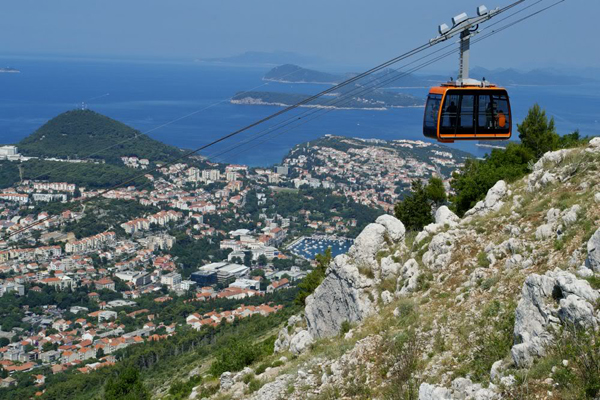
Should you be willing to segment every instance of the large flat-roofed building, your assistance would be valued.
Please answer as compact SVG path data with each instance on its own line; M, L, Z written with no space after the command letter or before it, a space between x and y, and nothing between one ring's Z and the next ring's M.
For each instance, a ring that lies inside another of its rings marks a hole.
M217 271L197 271L192 273L190 277L191 280L197 283L197 286L201 287L202 286L209 286L218 284L217 275Z
M249 268L243 265L226 262L220 262L208 264L200 268L199 272L216 273L218 283L224 283L233 279L240 278L246 276L249 270ZM199 281L199 285L201 284Z

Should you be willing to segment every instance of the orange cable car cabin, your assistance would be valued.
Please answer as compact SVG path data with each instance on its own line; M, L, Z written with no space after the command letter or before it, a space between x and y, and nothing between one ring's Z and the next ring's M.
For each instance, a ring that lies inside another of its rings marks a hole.
M457 140L508 140L511 136L511 111L508 93L505 89L488 84L475 86L476 85L458 86L452 82L431 88L426 103L423 127L424 136L435 139L441 142L453 142Z
M488 20L498 13L498 9L489 10L484 6L478 6L477 11L477 16L469 18L466 13L459 14L452 19L452 28L443 23L438 28L439 36L429 41L432 45L447 40L460 33L459 65L458 78L430 89L425 108L423 127L424 136L442 142L453 142L459 140L510 140L512 119L508 90L489 83L485 78L481 81L469 78L470 41L471 37L479 32L478 28L479 24Z

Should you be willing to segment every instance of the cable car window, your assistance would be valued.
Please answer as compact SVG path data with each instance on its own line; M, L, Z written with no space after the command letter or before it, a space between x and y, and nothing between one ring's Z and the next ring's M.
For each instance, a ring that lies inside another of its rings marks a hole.
M474 106L474 95L461 95L460 114L459 119L460 117L460 128L473 128Z
M493 95L492 97L495 111L494 120L494 129L506 130L510 128L509 111L508 100L506 95L502 94L500 95Z
M478 116L478 127L490 129L494 127L494 121L493 114L494 112L493 107L493 103L489 95L479 95Z
M430 94L428 97L427 103L425 111L425 118L424 123L426 127L436 128L437 124L438 114L441 101L443 95L437 94Z
M441 126L444 128L455 128L457 123L458 109L459 99L459 95L455 94L450 94L445 96L444 107L442 114Z

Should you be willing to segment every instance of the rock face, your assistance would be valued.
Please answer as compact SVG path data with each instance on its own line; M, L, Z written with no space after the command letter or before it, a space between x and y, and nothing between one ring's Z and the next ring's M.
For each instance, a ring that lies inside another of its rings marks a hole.
M586 260L586 267L590 269L595 272L600 272L600 227L589 240L587 244L587 250L588 254Z
M377 260L377 253L392 242L398 244L403 244L405 230L403 224L392 216L386 215L378 218L376 223L369 224L358 237L347 255L340 255L334 259L327 270L325 279L312 295L306 299L305 318L309 333L312 338L321 338L336 335L345 321L352 322L358 322L377 311L377 299L379 295L376 288L382 274L382 269ZM389 267L392 271L398 267Z
M517 367L525 367L531 365L534 358L545 355L545 348L553 338L553 328L565 322L581 325L591 325L596 326L597 322L593 306L600 295L591 287L587 281L579 279L573 274L557 269L542 275L532 274L526 278L522 290L522 297L517 306L515 317L514 336L515 344L510 351Z

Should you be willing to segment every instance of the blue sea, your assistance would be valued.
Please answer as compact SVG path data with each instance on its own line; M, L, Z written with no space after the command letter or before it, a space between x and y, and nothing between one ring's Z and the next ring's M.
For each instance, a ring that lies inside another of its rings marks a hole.
M230 104L227 100L238 92L251 90L288 91L313 94L325 89L326 85L266 83L261 78L270 68L209 65L194 62L158 61L86 60L43 57L0 57L0 65L13 67L21 70L19 74L0 73L0 143L16 143L53 117L65 111L80 107L82 103L88 108L123 122L160 141L186 149L196 148L277 111L279 107L236 105ZM398 139L421 139L422 108L409 108L385 111L335 110L307 122L288 132L254 141L226 153L222 152L288 118L283 116L202 153L218 161L266 166L279 163L288 150L296 144L331 134L365 138ZM515 122L521 122L531 104L537 102L555 119L559 133L564 134L579 129L583 135L600 135L600 84L573 86L521 86L509 88ZM458 143L449 145L481 156L485 151L472 143ZM409 93L425 97L428 89L404 89ZM304 113L306 109L294 110L295 116Z

